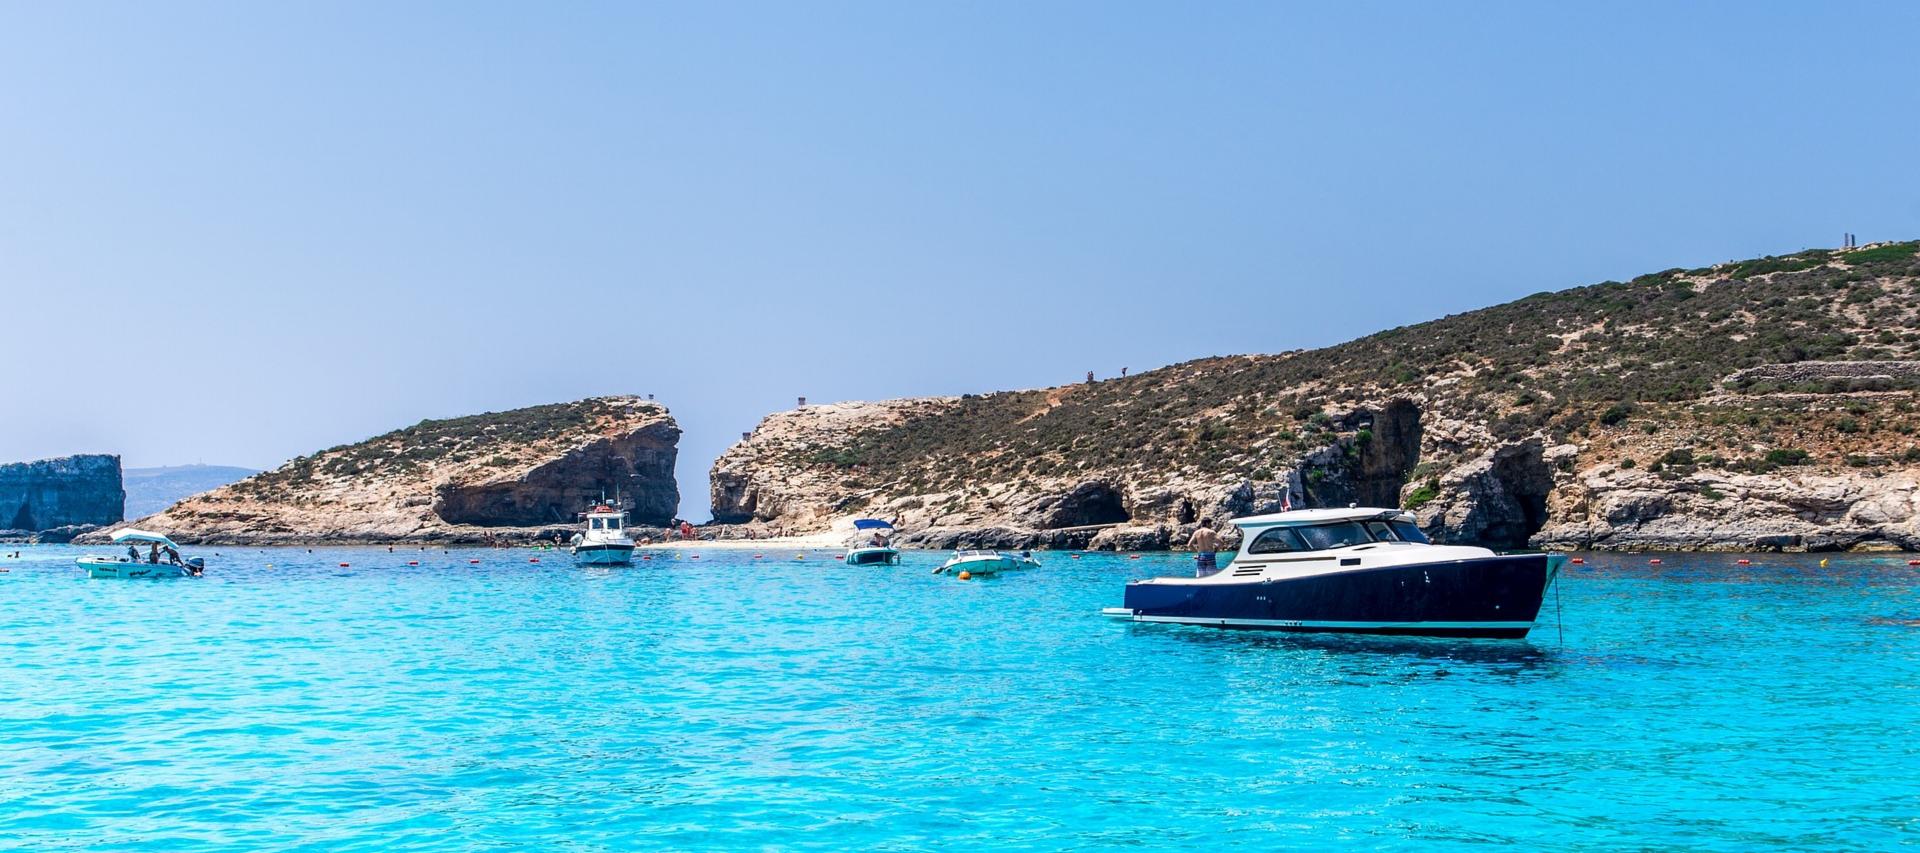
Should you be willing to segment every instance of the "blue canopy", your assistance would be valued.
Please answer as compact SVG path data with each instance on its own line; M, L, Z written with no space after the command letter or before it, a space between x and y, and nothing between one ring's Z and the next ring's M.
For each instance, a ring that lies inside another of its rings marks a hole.
M891 529L893 525L886 521L874 519L859 519L854 521L854 525L856 529L863 530L879 528Z

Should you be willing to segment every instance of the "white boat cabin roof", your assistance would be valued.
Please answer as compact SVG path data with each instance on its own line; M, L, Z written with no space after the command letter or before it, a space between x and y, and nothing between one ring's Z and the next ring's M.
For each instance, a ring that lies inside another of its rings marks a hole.
M1297 525L1343 521L1355 521L1385 518L1393 520L1413 521L1412 514L1401 510L1375 507L1346 507L1296 510L1285 512L1230 519L1230 523L1243 529L1261 528L1285 525Z

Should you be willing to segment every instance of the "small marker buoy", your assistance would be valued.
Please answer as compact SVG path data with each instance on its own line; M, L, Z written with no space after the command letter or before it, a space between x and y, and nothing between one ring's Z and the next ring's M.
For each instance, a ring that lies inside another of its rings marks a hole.
M1654 558L1649 560L1649 565L1658 565L1662 564L1662 560L1658 558Z
M531 563L539 563L541 559L537 558L530 558L529 561Z
M1070 555L1070 558L1076 560L1082 558L1077 554L1073 554L1075 555Z
M1829 560L1825 558L1820 560L1819 565L1822 568L1826 568L1829 564Z
M418 566L420 562L416 561L408 561L407 565L412 566Z
M760 554L754 554L752 559L762 559L764 555Z
M1906 565L1913 566L1920 566L1920 560L1908 560Z
M349 567L349 563L343 562L342 562L337 565L340 567Z
M1570 559L1570 563L1575 564L1584 564L1584 558L1575 557Z
M479 564L481 561L478 559L471 559L467 562L470 564Z
M1740 559L1736 561L1738 565L1743 566L1747 566L1751 565L1751 561L1748 559Z
M1136 560L1141 559L1141 555L1137 554L1129 555L1129 560Z
M699 555L697 554L692 554L688 556L691 559L699 559Z
M799 560L805 560L805 554L796 554L794 559Z
M972 577L971 573L964 570L958 574L958 579L964 581L970 580Z

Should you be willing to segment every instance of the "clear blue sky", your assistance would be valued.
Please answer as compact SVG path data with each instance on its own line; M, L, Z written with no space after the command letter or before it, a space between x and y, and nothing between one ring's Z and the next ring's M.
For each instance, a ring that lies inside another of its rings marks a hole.
M1042 386L1216 354L1310 347L1542 291L1661 269L1836 244L1845 230L1869 240L1920 237L1920 8L1911 4L1538 4L696 3L0 3L0 269L8 414L0 420L0 459L117 451L133 466L201 461L262 467L419 420L611 393L656 393L681 421L683 514L706 518L706 467L733 438L800 394L820 402Z

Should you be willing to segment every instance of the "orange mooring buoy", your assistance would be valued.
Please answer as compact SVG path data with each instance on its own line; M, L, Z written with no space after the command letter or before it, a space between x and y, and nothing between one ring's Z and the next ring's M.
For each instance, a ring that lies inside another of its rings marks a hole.
M972 579L972 574L968 571L963 571L958 574L958 579L964 581Z

